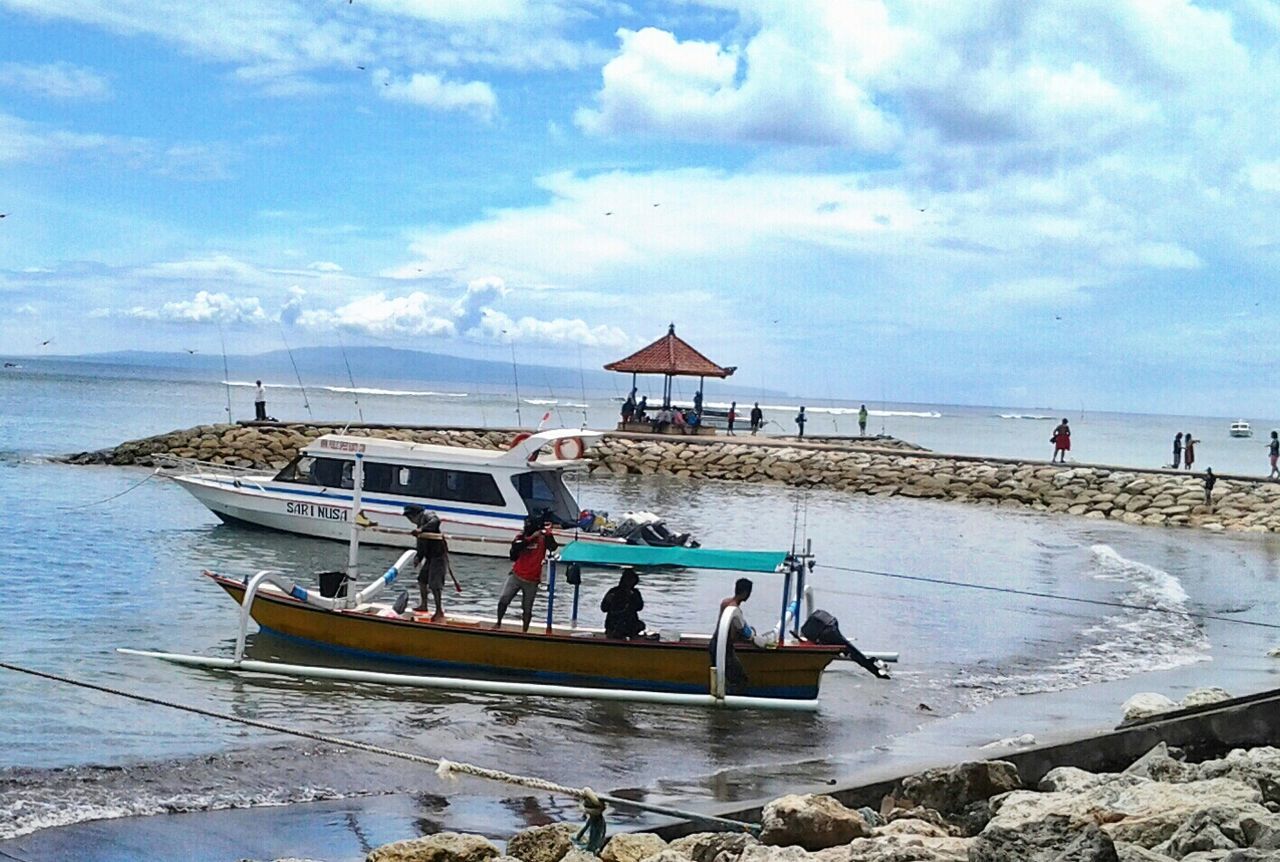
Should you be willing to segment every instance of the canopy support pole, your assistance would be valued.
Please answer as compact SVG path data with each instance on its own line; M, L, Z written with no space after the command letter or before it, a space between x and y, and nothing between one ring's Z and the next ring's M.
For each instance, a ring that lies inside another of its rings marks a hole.
M353 468L353 490L350 528L351 526L347 571L348 578L354 581L358 576L359 536L359 524L363 478L363 453L357 452L354 459Z
M548 571L548 592L546 626L546 634L552 634L554 601L555 595L556 567L556 562L553 558L547 561Z

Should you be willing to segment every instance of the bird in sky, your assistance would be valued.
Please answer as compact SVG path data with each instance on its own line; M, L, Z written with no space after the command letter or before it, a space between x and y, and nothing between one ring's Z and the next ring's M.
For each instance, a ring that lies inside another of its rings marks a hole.
M608 211L603 214L606 216L610 216L614 213L612 211Z
M358 65L356 68L359 70L363 70L362 71L366 69L366 67L362 65Z
M197 349L185 348L183 349L189 354L194 354L198 352Z
M658 203L653 203L652 206L654 207L658 207L662 204Z
M50 344L50 342L51 344L53 339L49 339L41 342L41 346L46 346Z
M0 218L4 218L7 217L7 213L0 213Z

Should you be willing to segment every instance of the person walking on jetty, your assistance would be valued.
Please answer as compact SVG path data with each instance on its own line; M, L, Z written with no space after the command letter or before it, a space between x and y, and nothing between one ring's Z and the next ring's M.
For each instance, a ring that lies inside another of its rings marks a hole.
M736 419L736 401L732 401L727 416L727 433L731 436L735 436L734 428Z
M1217 479L1211 468L1206 468L1205 474L1203 479L1204 483L1204 504L1211 513L1213 509L1212 496L1212 491Z
M254 400L256 421L266 421L268 417L266 411L266 399L265 390L261 380L255 382L256 387Z
M1270 440L1268 444L1270 465L1271 469L1269 476L1270 479L1280 479L1280 466L1277 465L1280 460L1280 435L1277 431L1273 430L1270 435Z
M420 591L420 602L415 611L428 611L428 594L434 599L435 611L430 621L435 622L443 621L442 594L445 576L450 566L447 542L441 532L441 521L436 513L414 505L405 505L403 513L414 525L412 532L416 539L417 552L414 561L419 570L417 578Z
M1183 445L1183 432L1178 432L1175 436L1172 449L1173 454L1172 465L1173 469L1179 469L1181 464L1181 460Z
M1189 431L1184 434L1183 464L1185 469L1189 471L1192 470L1195 457L1195 445L1201 441L1193 438Z
M796 423L799 429L798 436L803 438L805 426L807 419L805 412L805 406L799 406L799 412L795 420Z
M533 607L547 554L556 550L558 545L549 525L537 516L530 515L525 520L521 533L513 539L509 551L512 567L499 599L495 629L500 629L506 610L518 591L522 596L522 628L527 634L531 622Z
M754 436L760 431L763 423L763 413L758 402L755 402L750 414L750 423L751 435Z
M1071 434L1067 419L1063 418L1061 423L1054 430L1050 440L1054 445L1054 452L1050 463L1065 463L1066 455L1070 450L1071 446L1070 438Z
M861 404L858 414L858 421L860 436L865 437L868 418L868 411L865 404Z

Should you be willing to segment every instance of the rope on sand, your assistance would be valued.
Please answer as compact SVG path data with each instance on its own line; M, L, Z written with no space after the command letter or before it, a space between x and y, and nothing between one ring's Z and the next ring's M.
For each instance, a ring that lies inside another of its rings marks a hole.
M590 787L576 788L533 776L524 776L467 763L420 755L371 744L179 703L0 661L0 668L36 677L154 705L364 752L398 759L432 767L441 779L454 779L461 774L576 799L581 802L588 819L584 832L596 822L600 822L606 805L643 811L685 820L705 822L735 831L757 831L758 825L594 792Z

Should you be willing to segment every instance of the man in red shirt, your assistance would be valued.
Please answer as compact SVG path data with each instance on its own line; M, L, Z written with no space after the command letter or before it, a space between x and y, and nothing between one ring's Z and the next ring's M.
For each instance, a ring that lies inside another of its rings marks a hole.
M554 551L559 547L549 525L542 519L530 514L525 520L522 532L513 539L509 553L513 565L500 596L497 612L497 621L494 628L500 628L507 608L518 591L522 593L522 615L523 631L527 632L531 622L533 606L547 553Z

